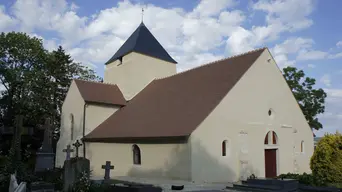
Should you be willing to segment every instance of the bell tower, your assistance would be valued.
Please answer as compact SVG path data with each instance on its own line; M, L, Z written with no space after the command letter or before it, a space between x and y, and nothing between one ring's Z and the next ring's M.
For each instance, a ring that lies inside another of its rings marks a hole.
M138 27L118 50L105 64L104 82L115 84L117 84L124 95L125 99L130 100L151 82L152 80L176 74L176 66L177 62L172 58L147 28L142 21Z

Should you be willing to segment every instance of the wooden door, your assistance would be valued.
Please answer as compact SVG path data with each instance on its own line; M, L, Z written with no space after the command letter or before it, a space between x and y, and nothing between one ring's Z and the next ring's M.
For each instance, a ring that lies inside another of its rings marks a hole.
M277 176L277 159L276 155L277 149L265 149L265 177L268 178L273 178Z

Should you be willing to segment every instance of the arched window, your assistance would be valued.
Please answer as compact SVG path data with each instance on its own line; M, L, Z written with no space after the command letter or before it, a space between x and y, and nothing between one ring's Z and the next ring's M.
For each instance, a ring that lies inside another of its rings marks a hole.
M264 144L267 145L271 144L275 145L278 144L278 139L277 134L273 131L269 131L266 135L264 139Z
M132 149L133 151L133 163L137 165L140 165L141 163L141 153L140 148L136 145L134 144L132 148L134 149Z
M265 137L264 140L264 144L267 145L268 143L269 138L269 134L268 133L270 132L268 132Z
M222 156L226 156L226 145L227 141L226 140L222 142Z
M304 141L301 141L301 151L303 154L304 150Z
M73 141L74 137L74 116L71 112L70 117L70 123L71 135L70 133L71 137L71 141Z
M277 144L278 139L276 134L273 130L272 132L272 144Z

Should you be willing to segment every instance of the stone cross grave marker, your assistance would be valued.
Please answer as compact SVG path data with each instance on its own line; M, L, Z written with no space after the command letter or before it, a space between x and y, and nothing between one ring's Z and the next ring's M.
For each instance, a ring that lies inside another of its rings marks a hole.
M15 121L14 133L13 135L12 146L15 152L15 157L16 161L21 161L21 152L20 154L21 146L21 136L23 124L23 116L19 115L21 116L16 116Z
M52 122L48 117L45 121L44 128L44 137L41 149L40 151L43 152L52 153L53 149L52 151L52 141L53 137L52 135L53 129Z
M105 169L105 174L104 178L105 180L109 180L110 178L110 170L115 168L113 167L115 166L111 165L111 162L110 161L106 161L106 164L104 165L102 165L102 169Z
M75 146L76 152L76 157L78 157L78 154L79 150L78 150L81 145L82 147L82 144L78 141L80 140L76 140L76 141L77 142L72 145Z
M47 170L53 169L54 167L54 160L55 154L53 153L52 144L52 137L53 139L52 133L52 129L53 127L51 122L52 122L48 117L45 121L44 128L44 139L42 145L42 147L37 151L36 156L36 161L35 172L41 172Z
M75 151L72 149L71 149L70 145L67 145L67 148L62 150L64 151L62 152L66 152L66 160L70 160L70 153Z

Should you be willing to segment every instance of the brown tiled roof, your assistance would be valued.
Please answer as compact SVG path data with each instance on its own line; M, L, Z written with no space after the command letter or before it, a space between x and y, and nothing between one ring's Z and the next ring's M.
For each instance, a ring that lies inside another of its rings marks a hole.
M107 141L126 138L128 139L137 138L176 137L189 136L197 127L211 112L238 81L266 48L263 48L241 55L218 61L168 77L152 81L148 86L139 93L124 107L112 115L84 138L85 141Z
M108 104L119 105L123 106L126 105L126 101L122 93L117 85L103 83L87 81L80 80L74 79L75 82L79 90L81 95L86 102L91 102L95 103Z

